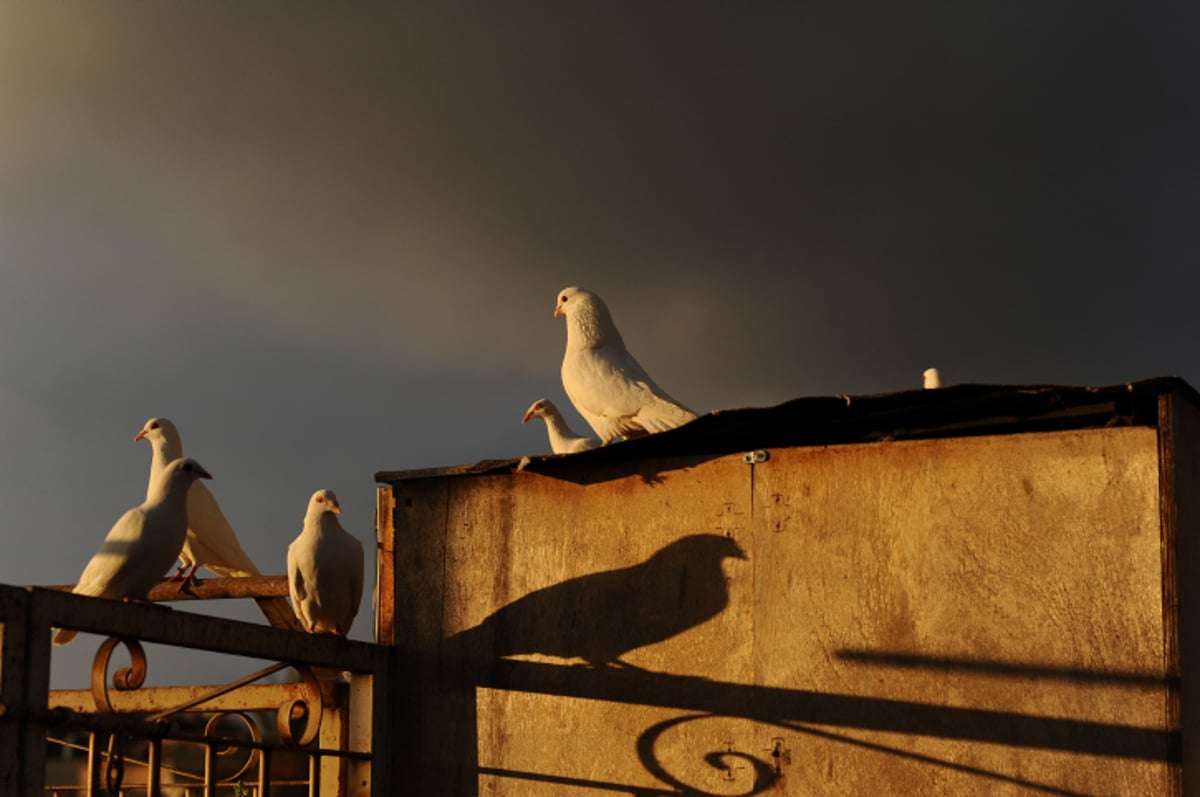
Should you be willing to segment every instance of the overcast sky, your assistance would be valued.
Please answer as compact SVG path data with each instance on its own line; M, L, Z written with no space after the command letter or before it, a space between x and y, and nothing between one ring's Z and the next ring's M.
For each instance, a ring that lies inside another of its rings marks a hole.
M1196 210L1200 196L1195 3L646 3L340 4L291 2L27 3L0 3L0 504L0 583L72 583L115 519L144 496L150 449L132 437L155 414L174 419L249 553L265 571L280 573L312 490L329 486L342 498L345 525L371 547L375 471L440 466L549 450L542 426L520 426L522 411L541 395L568 406L557 374L566 333L552 312L558 289L578 283L605 297L630 348L667 391L697 410L777 403L797 396L911 390L931 364L950 382L1108 384L1172 373L1200 383ZM58 685L82 685L88 640L59 653ZM370 636L370 606L364 606L353 636ZM255 620L256 609L198 608Z

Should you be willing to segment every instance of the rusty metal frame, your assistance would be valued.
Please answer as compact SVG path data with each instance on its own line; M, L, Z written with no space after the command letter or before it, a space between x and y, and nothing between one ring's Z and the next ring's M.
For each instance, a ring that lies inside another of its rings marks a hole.
M257 763L255 791L268 794L267 768L272 752L287 749L309 756L311 794L321 793L320 782L338 787L325 793L394 795L390 725L395 664L393 648L183 612L166 615L164 607L113 602L45 589L0 586L0 795L43 795L46 741L49 730L61 728L88 731L89 777L83 788L94 794L127 761L120 753L120 738L149 740L148 760L128 763L148 766L147 783L131 787L157 793L163 743L203 745L210 775L218 748L236 747L251 753L234 777L248 775ZM148 665L141 641L278 662L231 683L206 687L144 687ZM108 635L94 658L90 689L49 691L50 635L52 626ZM280 742L265 742L255 723L244 712L274 709ZM203 734L183 732L170 718L182 712L212 714ZM236 715L249 729L250 739L234 739L217 731L218 721ZM288 666L300 673L300 684L261 684L253 683ZM131 666L108 675L112 654L122 645L129 651ZM318 678L314 668L351 673L349 685ZM187 788L213 793L211 776ZM114 739L112 750L104 751L102 738Z

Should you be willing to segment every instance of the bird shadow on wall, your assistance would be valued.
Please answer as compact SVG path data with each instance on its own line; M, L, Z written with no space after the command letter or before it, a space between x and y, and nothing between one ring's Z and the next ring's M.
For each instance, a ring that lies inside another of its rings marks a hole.
M642 563L624 568L588 574L536 590L496 611L475 627L449 638L445 644L446 657L470 668L501 666L503 657L527 654L540 654L583 660L592 668L633 668L621 658L631 650L661 642L717 616L730 602L722 562L726 559L746 559L745 554L732 538L714 534L689 535L667 545Z

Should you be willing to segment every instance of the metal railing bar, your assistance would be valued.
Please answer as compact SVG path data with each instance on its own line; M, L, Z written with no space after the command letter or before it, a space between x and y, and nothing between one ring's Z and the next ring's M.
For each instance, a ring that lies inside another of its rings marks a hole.
M258 780L258 797L268 797L271 783L269 779L269 759L271 751L264 750L259 753Z
M163 763L160 768L176 776L193 779L199 781L203 780L204 776L171 767ZM66 740L48 736L47 741L60 746L81 751L88 751L88 746L73 743ZM149 767L149 762L127 756L124 761L140 766L145 767ZM106 758L108 753L101 752L101 755ZM74 788L72 787L63 787L59 786L54 788Z
M147 686L131 691L112 691L108 696L117 713L147 713L169 709L208 691L220 688L221 683L189 686ZM196 708L199 713L233 709L245 711L274 711L284 702L305 695L303 683L280 683L252 684L240 687L233 701L221 701L220 707ZM80 713L96 713L98 709L91 689L61 689L49 691L50 708L61 707Z
M161 739L151 739L148 753L146 790L148 795L157 795L161 793L162 741Z
M376 672L385 665L392 651L369 643L321 634L309 634L258 624L187 612L175 615L181 622L164 622L173 609L155 604L123 603L35 587L17 588L0 585L0 596L15 589L25 592L49 625L68 628L82 632L133 638L147 642L275 661L286 661L364 673Z
M9 713L15 716L30 717L40 722L57 727L72 728L97 732L121 731L131 736L148 740L160 738L176 742L202 745L219 744L245 749L301 752L322 756L333 756L357 760L371 760L374 755L368 751L346 750L316 747L299 747L278 742L257 742L229 736L215 735L211 736L172 730L170 723L160 720L149 722L139 717L117 714L112 715L82 714L61 708L48 710L13 710L17 707L9 707Z
M280 662L222 686L218 687L178 706L158 712L147 717L147 721L153 722L194 707L220 696L227 694L290 666L286 663Z
M84 784L78 785L60 785L46 786L45 790L52 794L60 792L71 793L77 793L87 790L88 786ZM269 787L307 787L310 783L305 779L276 779L269 782ZM182 789L185 795L190 795L196 792L198 787L179 783L162 784L172 789ZM234 788L236 783L217 783L217 788L227 789ZM127 788L139 791L145 789L145 785L133 784ZM677 792L664 793L674 795L678 793ZM255 784L250 788L258 788ZM266 797L267 792L261 792Z
M87 793L90 797L100 794L100 776L101 758L100 741L97 733L93 731L89 734L88 757L87 767L88 771Z
M211 743L205 746L204 761L204 778L203 787L205 797L214 797L216 784L213 779L216 767L216 745Z

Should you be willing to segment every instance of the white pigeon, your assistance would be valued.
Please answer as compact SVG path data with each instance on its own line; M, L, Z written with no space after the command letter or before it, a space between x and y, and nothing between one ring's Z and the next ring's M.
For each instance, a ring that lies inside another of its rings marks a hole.
M308 633L329 633L344 637L348 633L358 610L362 594L364 567L364 553L362 543L343 528L336 517L341 509L333 490L322 489L315 492L310 498L301 534L289 545L287 556L288 583L294 612Z
M939 371L935 368L928 368L922 373L923 381L923 387L926 389L935 389L941 387Z
M198 481L192 487L188 496L188 530L179 558L182 564L180 571L185 583L194 578L196 570L202 566L221 576L230 577L258 576L262 574L241 547L234 532L207 486ZM152 448L148 493L152 491L167 463L184 455L180 434L174 424L166 418L151 418L135 437L135 441L148 440Z
M663 431L682 425L696 418L696 414L673 399L654 382L627 349L606 305L599 296L578 287L568 287L559 292L554 315L566 316L567 342L561 372L564 389L573 404L605 445L617 437L630 438Z
M160 479L155 482L145 502L123 514L108 533L102 545L86 566L72 592L82 595L113 599L142 599L177 559L187 530L187 492L198 478L211 478L210 474L194 460L178 458L166 466ZM54 645L65 645L75 638L77 631L61 628L53 639Z
M552 451L556 454L573 453L593 449L600 445L598 440L579 436L569 427L558 408L549 399L541 398L534 402L523 416L522 424L527 423L532 417L542 418L545 422Z

